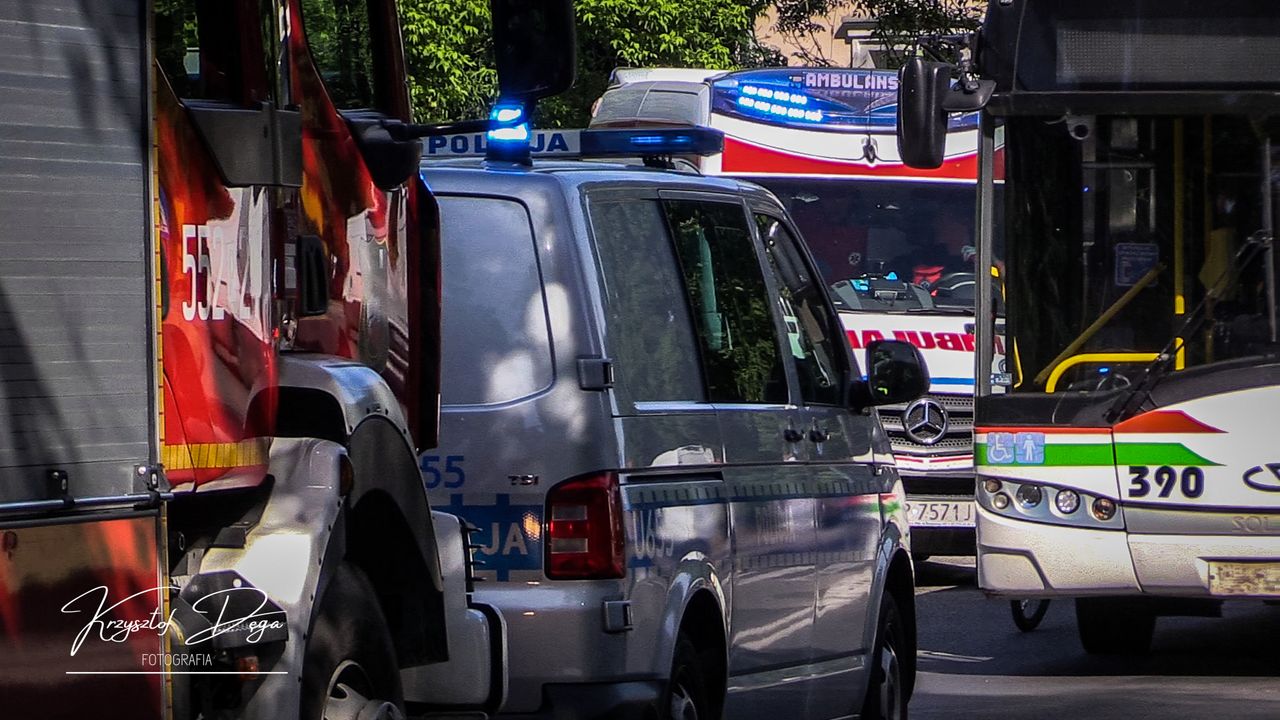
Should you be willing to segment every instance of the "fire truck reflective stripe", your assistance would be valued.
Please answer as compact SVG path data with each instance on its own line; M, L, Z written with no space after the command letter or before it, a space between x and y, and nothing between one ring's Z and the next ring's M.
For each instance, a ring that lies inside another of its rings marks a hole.
M162 461L166 470L198 470L266 465L268 461L271 438L253 438L235 443L216 443L173 445L163 446Z

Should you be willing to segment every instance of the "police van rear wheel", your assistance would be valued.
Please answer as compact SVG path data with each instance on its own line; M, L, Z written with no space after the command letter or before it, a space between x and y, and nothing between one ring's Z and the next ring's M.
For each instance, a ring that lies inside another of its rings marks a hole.
M689 637L682 633L678 636L673 661L672 672L668 688L665 720L708 720L711 716L706 685L706 677L700 664L697 649Z
M1143 598L1078 598L1075 602L1079 636L1084 649L1090 654L1113 655L1139 655L1149 652L1154 632L1155 614Z
M402 692L392 639L385 619L368 578L357 568L345 562L338 567L315 612L312 628L308 638L302 676L302 720L404 720Z

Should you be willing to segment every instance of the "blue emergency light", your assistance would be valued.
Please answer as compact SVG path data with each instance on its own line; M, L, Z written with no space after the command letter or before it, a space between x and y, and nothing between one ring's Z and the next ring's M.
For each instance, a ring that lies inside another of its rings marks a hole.
M582 132L580 136L581 155L585 157L641 157L687 155L706 156L723 152L724 137L722 132L709 128L695 127L628 129L595 129Z
M489 130L487 134L486 158L492 160L525 163L530 161L530 147L531 131L524 104L498 102L491 111L490 119L504 124L504 126Z

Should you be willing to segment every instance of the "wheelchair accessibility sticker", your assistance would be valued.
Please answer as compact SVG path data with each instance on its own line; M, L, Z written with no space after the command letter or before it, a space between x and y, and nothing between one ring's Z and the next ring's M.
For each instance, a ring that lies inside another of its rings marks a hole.
M988 435L986 453L987 461L993 465L1043 465L1045 461L1045 434L1036 432L1022 432L1016 433L996 432Z

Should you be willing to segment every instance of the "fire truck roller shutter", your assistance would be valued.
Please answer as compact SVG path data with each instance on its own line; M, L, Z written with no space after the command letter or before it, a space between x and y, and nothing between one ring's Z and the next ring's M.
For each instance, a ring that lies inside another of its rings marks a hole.
M48 482L53 469L66 473L68 493L75 498L119 496L142 492L146 478L137 467L152 464L156 372L152 287L154 218L150 179L149 65L144 37L146 3L129 0L46 0L0 4L0 479L0 504L57 498L62 484Z

